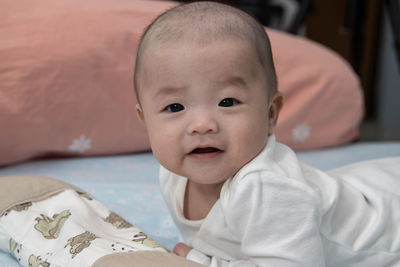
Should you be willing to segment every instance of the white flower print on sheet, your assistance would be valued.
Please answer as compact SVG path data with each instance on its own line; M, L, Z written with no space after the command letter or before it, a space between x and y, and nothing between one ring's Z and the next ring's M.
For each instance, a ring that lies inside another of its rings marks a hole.
M78 138L79 139L74 139L72 144L69 147L69 151L76 153L82 154L83 153L91 148L91 139L89 138L87 138L83 135Z
M310 135L311 131L310 125L303 123L294 128L292 132L292 137L295 142L300 143L304 142Z

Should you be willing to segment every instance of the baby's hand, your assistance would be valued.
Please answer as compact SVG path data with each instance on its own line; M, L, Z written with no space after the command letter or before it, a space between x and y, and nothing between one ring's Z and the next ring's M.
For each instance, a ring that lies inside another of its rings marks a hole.
M173 249L173 252L177 255L179 256L186 257L189 252L192 248L183 243L178 243L178 245L177 243Z

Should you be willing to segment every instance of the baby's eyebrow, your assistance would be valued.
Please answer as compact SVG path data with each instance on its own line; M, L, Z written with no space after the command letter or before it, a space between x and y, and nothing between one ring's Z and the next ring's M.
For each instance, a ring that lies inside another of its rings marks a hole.
M182 87L163 87L157 91L155 95L155 97L162 97L168 95L177 94L181 94L184 90L186 88Z
M233 76L226 79L221 80L220 83L224 85L234 85L234 86L242 89L246 89L247 88L247 84L243 78L239 76Z

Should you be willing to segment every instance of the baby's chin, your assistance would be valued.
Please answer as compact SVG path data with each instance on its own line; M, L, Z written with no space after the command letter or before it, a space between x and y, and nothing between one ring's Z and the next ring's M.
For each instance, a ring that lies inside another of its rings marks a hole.
M220 186L226 182L229 179L234 176L236 172L224 172L222 173L218 172L214 173L211 171L209 171L204 173L204 175L197 174L191 175L182 175L182 176L186 177L191 181L200 185L207 186L212 186L212 185L216 186Z
M208 159L194 159L196 160L191 160L186 165L185 163L176 165L168 161L164 162L159 162L163 167L173 173L179 176L187 178L193 182L200 185L220 185L224 183L229 179L235 175L240 169L240 167L229 166L224 162L218 162L218 160ZM209 161L209 160L213 162L213 164L202 164L205 162ZM221 153L219 152L211 152L214 153Z

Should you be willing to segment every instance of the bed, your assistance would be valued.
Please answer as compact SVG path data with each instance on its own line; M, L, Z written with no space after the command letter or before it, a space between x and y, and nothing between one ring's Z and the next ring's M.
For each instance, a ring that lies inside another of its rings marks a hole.
M35 160L6 167L0 168L0 176L29 175L36 175L56 178L75 185L88 192L112 210L143 230L150 236L170 250L178 241L178 232L168 212L161 195L158 185L158 163L150 152L139 154L81 158L61 159L49 159ZM297 153L300 159L304 162L323 170L327 170L357 161L378 158L400 156L400 142L358 142L338 147ZM19 266L15 259L3 251L0 255L0 266Z
M79 187L91 195L164 246L170 250L178 241L178 232L168 213L158 186L158 164L152 154L144 127L136 117L134 109L136 102L132 85L133 64L138 41L143 30L158 13L177 4L169 1L153 1L117 0L60 1L44 0L36 1L22 0L17 3L11 0L1 0L0 35L5 37L0 42L0 88L0 177L28 175L51 177ZM394 156L400 156L400 142L361 142L357 140L364 111L362 91L357 77L346 62L333 52L308 40L267 29L271 40L279 83L279 88L285 98L285 105L280 116L276 130L277 139L298 151L299 159L322 170L327 170L357 161ZM18 266L17 261L7 252L7 248L0 247L0 266Z

